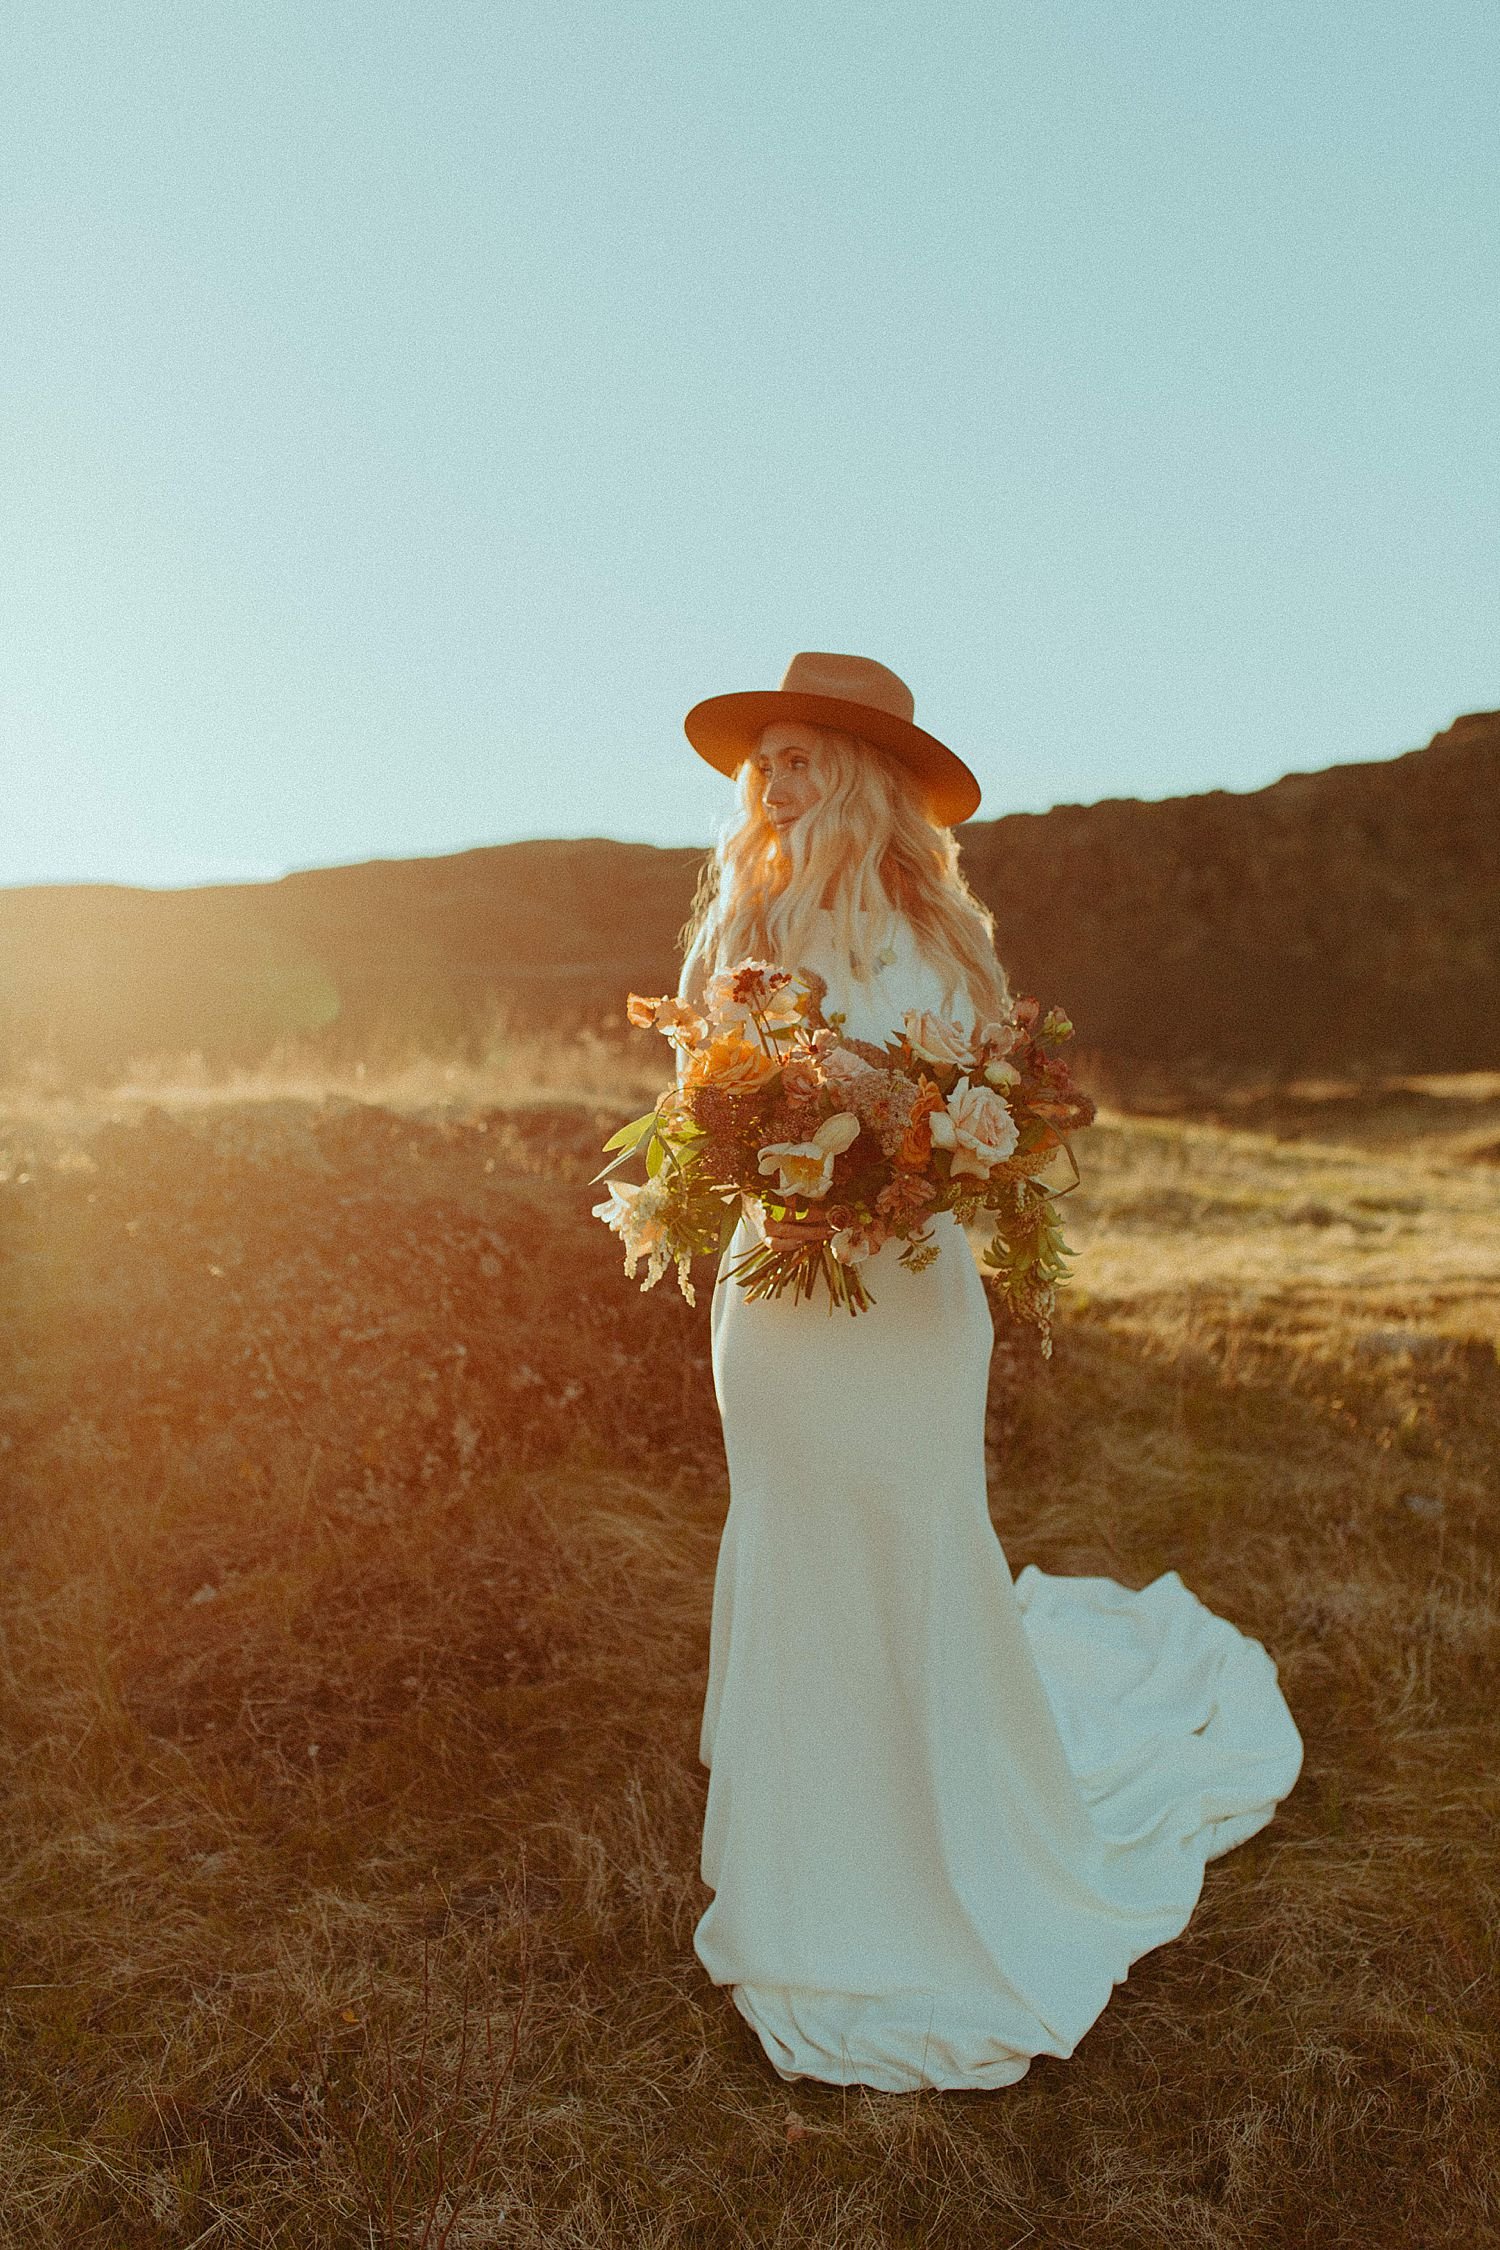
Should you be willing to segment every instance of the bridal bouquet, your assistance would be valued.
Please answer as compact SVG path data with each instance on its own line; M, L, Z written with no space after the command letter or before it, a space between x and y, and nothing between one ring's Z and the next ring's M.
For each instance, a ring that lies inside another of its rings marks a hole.
M681 1292L692 1303L691 1258L725 1251L747 1204L777 1219L822 1218L822 1240L759 1241L728 1270L752 1298L794 1290L794 1302L825 1286L830 1304L856 1314L874 1301L859 1269L886 1241L899 1240L901 1264L919 1270L940 1253L927 1222L946 1210L967 1226L983 1217L994 1225L981 1267L1016 1316L1036 1324L1049 1355L1056 1284L1068 1271L1056 1195L1036 1178L1094 1117L1094 1106L1051 1047L1072 1034L1065 1014L1022 997L1004 1019L967 1030L936 1013L912 1011L884 1047L843 1035L841 1015L823 1019L824 979L749 959L712 977L701 1012L675 997L628 996L629 1021L662 1033L678 1053L678 1079L649 1112L610 1137L601 1181L637 1151L644 1153L645 1181L611 1180L607 1199L592 1208L623 1240L627 1276L647 1259L646 1290L674 1264Z

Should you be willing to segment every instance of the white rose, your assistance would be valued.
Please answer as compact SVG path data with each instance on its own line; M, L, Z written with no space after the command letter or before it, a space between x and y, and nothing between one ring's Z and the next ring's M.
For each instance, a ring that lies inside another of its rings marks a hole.
M972 1067L974 1058L972 1036L951 1020L931 1011L907 1011L903 1019L906 1036L915 1054L932 1063L966 1070Z
M932 1112L929 1122L933 1145L954 1151L950 1173L987 1179L994 1165L1009 1157L1018 1142L1018 1129L1006 1103L987 1086L959 1085L949 1097L943 1109Z

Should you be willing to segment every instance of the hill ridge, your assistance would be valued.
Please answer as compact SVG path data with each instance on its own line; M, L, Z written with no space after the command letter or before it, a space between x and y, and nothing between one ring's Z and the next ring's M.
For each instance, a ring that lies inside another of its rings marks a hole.
M1166 799L1109 798L967 823L959 832L964 871L995 915L997 948L1017 988L1066 1003L1082 1048L1114 1070L1217 1077L1444 1072L1500 1068L1500 710L1462 713L1424 747L1381 759L1290 773L1253 791L1210 790ZM126 885L39 885L0 891L0 1066L13 1074L42 1062L63 1080L110 1083L143 1056L200 1051L211 1066L253 1067L289 1038L344 1059L378 1045L473 1053L501 1008L523 1022L618 1024L627 989L661 989L676 981L676 942L707 847L540 837L409 859L385 858L291 871L275 879L161 891Z

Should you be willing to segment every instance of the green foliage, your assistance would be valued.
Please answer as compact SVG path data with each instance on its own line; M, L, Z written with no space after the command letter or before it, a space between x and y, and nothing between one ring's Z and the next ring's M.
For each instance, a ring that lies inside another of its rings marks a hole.
M654 1109L622 1127L603 1144L605 1150L633 1150L656 1123L658 1112Z
M1055 1315L1057 1287L1072 1271L1067 1262L1074 1254L1064 1235L1058 1193L1038 1181L1022 1178L1006 1184L1000 1223L984 1251L982 1267L994 1280L1008 1311L1015 1319L1033 1321L1040 1330L1044 1355L1051 1356L1051 1326Z

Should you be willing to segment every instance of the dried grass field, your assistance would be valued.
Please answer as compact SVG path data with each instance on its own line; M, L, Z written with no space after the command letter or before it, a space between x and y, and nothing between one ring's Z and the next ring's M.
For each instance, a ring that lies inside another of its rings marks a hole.
M632 1288L588 1207L599 1142L639 1093L600 1049L548 1086L521 1050L501 1067L348 1084L153 1085L83 1105L18 1093L0 1116L0 1188L4 2022L0 2240L81 2250L232 2245L816 2250L1458 2247L1500 2240L1495 2208L1500 1455L1500 1103L1453 1096L1446 1131L1373 1105L1324 1139L1108 1113L1082 1143L1070 1234L1078 1259L1052 1362L1002 1330L989 1402L993 1516L1010 1562L1145 1582L1168 1567L1271 1649L1307 1744L1305 1774L1269 1829L1212 1866L1188 1932L1140 1962L1076 2053L997 2093L900 2096L780 2081L691 1952L705 1776L696 1759L714 1556L727 1493L700 1306Z

